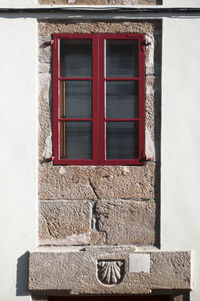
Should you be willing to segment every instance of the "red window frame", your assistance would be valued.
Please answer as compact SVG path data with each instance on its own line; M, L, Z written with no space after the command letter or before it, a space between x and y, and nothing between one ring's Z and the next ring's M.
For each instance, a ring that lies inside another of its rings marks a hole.
M53 145L54 159L53 161L55 165L144 165L145 163L145 63L144 42L145 38L144 34L73 34L59 33L57 34L53 34L53 114ZM104 47L106 39L116 39L114 40L131 39L138 40L138 77L130 78L110 78L108 79L104 77L104 70L105 54ZM139 118L123 119L107 119L105 116L105 82L108 80L129 80L138 82ZM60 77L60 60L59 56L60 50L59 41L63 39L83 39L92 40L92 77L84 78L80 78ZM139 126L139 156L135 159L106 159L106 122L112 122L117 121L138 122ZM60 118L60 82L64 80L88 80L92 81L92 94L93 98L92 103L92 118ZM88 121L92 122L92 151L93 159L60 159L60 123L68 121Z

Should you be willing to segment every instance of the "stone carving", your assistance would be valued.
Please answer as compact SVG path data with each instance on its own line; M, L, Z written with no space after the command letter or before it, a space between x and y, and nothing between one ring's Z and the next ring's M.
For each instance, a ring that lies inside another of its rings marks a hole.
M121 282L124 276L124 261L120 260L99 260L97 265L98 271L98 279L104 284L110 285L113 284L117 284Z

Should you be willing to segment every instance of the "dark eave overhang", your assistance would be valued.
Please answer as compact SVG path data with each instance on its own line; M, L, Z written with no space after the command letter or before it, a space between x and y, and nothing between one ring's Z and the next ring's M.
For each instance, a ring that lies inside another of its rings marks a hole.
M175 7L171 8L156 6L158 7L146 7L122 6L71 6L51 7L47 6L49 7L43 7L21 8L0 8L0 13L53 13L78 12L113 12L121 12L130 13L135 14L133 13L139 14L137 13L145 14L152 13L157 14L155 13L162 14L170 14L183 15L188 14L186 15L199 14L200 12L200 8L191 8L183 7L185 8Z

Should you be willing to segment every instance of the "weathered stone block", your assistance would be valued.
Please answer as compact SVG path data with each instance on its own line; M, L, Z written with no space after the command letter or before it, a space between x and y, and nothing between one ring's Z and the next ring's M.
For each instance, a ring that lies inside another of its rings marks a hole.
M51 73L52 71L52 65L49 63L43 63L39 62L38 65L38 72L41 73Z
M109 248L101 247L86 247L85 251L73 252L35 252L30 254L29 265L29 289L32 291L41 291L55 290L55 292L64 291L68 294L132 294L149 294L156 290L163 290L184 289L188 290L191 288L190 277L190 254L187 252L156 252L150 251L145 253L150 255L150 273L129 273L128 268L128 264L129 254L134 252L134 248L116 247ZM98 272L97 274L98 263L103 261L109 263L120 263L118 271L119 278L124 275L120 283L111 285L100 282Z
M106 242L106 233L96 231L92 231L91 234L91 239L90 244L93 245L98 245L96 246L104 245Z
M110 201L105 200L101 201L98 201L96 207L96 212L98 220L98 229L101 231L106 233L107 237L107 244L113 244L111 245L122 244L143 244L145 245L150 244L150 245L155 243L155 201L145 201L109 200Z
M166 287L170 286L171 281L174 281L173 289L178 289L179 285L176 281L176 275L180 275L181 272L182 274L182 286L187 286L190 282L190 257L188 252L160 252L156 253L152 253L151 256L151 260L153 264L151 266L151 272L153 276L154 274L154 280L152 281L152 285L157 288L162 287L165 285L168 286ZM157 270L157 266L164 267ZM164 280L163 278L163 274L164 272L166 278ZM184 271L188 271L185 274Z
M160 4L158 0L108 0L108 4L113 5L153 5Z
M42 39L40 39L40 47L44 40L46 35L47 39L45 40L49 40L49 36L53 33L65 33L63 32L70 33L108 33L143 33L145 32L147 36L152 36L156 33L161 34L161 21L152 21L147 22L143 21L123 21L125 22L118 21L106 22L108 21L103 22L99 21L89 22L77 22L56 20L54 21L39 21L39 25L38 28L39 34ZM40 51L43 51L43 48L41 46Z
M62 4L67 5L104 5L108 4L113 5L151 5L162 4L162 1L160 0L38 0L39 4L47 4L51 5L55 4L60 5Z
M69 5L105 5L107 4L107 0L39 0L39 3L42 4L47 4L51 5L53 4L62 5L60 4Z
M155 180L154 176L155 172L155 163L151 162L144 166L67 166L54 166L50 163L40 165L39 170L39 195L40 199L117 199L153 199L154 197Z
M91 223L92 211L92 206L89 201L78 201L74 200L72 201L44 201L40 202L39 215L39 236L40 244L74 245L79 244L88 244L90 240Z

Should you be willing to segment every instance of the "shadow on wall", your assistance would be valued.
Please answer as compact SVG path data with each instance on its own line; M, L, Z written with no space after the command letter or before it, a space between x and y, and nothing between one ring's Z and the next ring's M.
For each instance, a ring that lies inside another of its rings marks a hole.
M22 256L18 258L17 262L17 266L16 283L16 296L26 296L30 295L29 291L28 290L28 256L29 258L28 252L27 252L22 255Z

